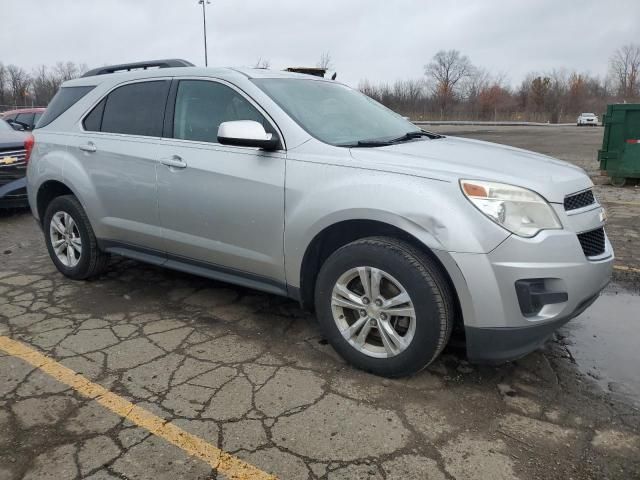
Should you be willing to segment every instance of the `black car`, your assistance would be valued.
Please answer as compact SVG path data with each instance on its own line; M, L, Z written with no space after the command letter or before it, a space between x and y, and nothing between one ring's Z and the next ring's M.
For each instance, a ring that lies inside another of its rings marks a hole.
M28 202L26 188L26 170L28 158L28 154L33 145L33 138L31 134L17 131L12 128L5 120L0 119L0 208L7 208L24 207L28 206Z

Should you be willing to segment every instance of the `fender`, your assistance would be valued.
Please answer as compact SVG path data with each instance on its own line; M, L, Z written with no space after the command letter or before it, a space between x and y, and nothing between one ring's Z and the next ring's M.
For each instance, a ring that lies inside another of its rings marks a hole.
M333 165L312 161L303 161L289 157L287 163L284 248L286 277L288 284L299 288L301 270L304 254L314 238L327 227L346 220L373 220L391 225L409 234L433 251L454 251L474 253L485 253L491 250L508 236L508 232L494 224L477 212L459 191L458 185L450 182L432 180L410 175L367 170L346 165ZM482 232L481 236L474 235L470 232Z
M28 174L28 189L31 207L35 217L39 219L37 208L37 196L42 185L50 181L55 181L61 183L71 190L78 199L85 211L90 211L87 207L87 201L94 203L99 202L93 193L90 180L86 172L78 160L71 155L64 149L56 149L38 157L33 166L30 165L29 169L33 168L37 170L38 184L32 183ZM95 209L97 205L92 205L90 208Z

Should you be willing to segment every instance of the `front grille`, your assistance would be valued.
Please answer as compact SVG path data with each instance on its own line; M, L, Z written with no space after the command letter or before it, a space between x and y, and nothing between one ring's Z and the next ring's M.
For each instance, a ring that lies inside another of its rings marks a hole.
M565 197L564 202L564 207L566 211L569 211L577 209L582 208L595 203L595 198L593 194L592 190L587 190L582 192L572 195Z
M586 257L594 257L603 254L605 250L605 234L603 228L599 228L591 231L582 233L577 235L584 253Z
M14 149L16 148L8 150L0 150L0 172L4 169L15 167L24 166L26 165L25 157L26 159L26 151L23 149Z

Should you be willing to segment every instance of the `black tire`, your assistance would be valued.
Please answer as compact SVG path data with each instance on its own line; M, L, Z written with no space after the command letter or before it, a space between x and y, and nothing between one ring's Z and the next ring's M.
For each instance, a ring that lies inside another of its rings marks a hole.
M110 256L99 249L96 238L87 215L77 198L71 194L57 197L51 201L46 210L43 220L43 228L47 249L54 264L61 273L74 280L83 280L100 274L106 269ZM78 263L72 267L65 266L56 255L52 243L50 232L50 227L53 216L58 212L65 212L71 216L76 224L81 239L82 247Z
M415 373L426 367L438 356L449 341L454 321L454 298L452 290L435 260L406 242L386 237L370 237L355 241L336 250L323 264L317 279L315 293L315 303L318 320L326 338L340 355L357 368L386 377L401 377ZM333 316L331 301L334 286L342 274L351 268L366 266L382 269L399 281L411 298L416 314L415 331L412 341L406 349L397 355L385 358L375 358L359 351L343 338Z
M626 183L626 177L611 177L610 179L610 183L614 186L619 187L624 187Z

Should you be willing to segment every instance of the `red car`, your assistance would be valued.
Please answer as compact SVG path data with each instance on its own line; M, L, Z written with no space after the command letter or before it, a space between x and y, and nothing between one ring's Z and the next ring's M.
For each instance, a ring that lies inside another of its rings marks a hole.
M1 113L0 116L2 118L12 125L17 125L28 131L32 130L46 109L42 107L37 108L29 108L12 110Z

